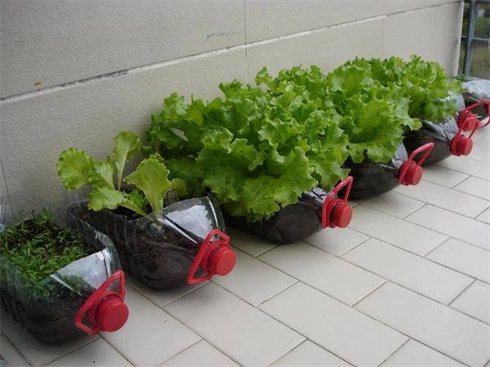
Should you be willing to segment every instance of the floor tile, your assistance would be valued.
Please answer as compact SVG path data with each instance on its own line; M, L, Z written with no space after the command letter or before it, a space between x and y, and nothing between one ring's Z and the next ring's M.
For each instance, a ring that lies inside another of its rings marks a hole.
M11 343L6 336L0 336L0 361L3 359L7 362L9 367L21 367L30 366L30 364L22 357L18 351Z
M403 218L412 213L424 205L425 203L403 195L401 195L393 191L388 192L378 196L360 201L362 205L378 210L387 214L392 215L399 218Z
M391 281L444 304L448 304L470 284L474 279L454 271L418 256L382 242L375 239L370 239L347 254L343 258L359 266L383 277Z
M469 176L465 174L461 173L448 169L442 167L437 165L431 165L424 168L423 175L422 179L437 184L448 187L453 187L468 178Z
M231 244L236 247L252 256L256 257L269 250L277 246L265 240L240 230L232 227L227 227L227 234L230 235L231 240Z
M490 136L489 138L488 136L483 138L476 141L475 141L473 149L471 153L471 158L477 160L488 163L490 163Z
M303 241L311 245L337 256L341 256L369 238L370 237L349 228L339 229L330 229L326 228L304 239Z
M488 209L485 211L476 218L477 220L490 224L490 209Z
M118 353L114 348L101 338L87 345L48 365L48 367L64 367L68 366L87 367L91 366L120 367L132 366L129 362Z
M361 206L354 208L352 221L350 227L361 232L379 239L416 254L423 256L448 238L443 235L427 229L388 215L361 205Z
M436 164L440 166L460 172L466 174L475 176L483 179L490 180L490 164L483 162L471 159L470 157L462 157L452 156Z
M401 194L409 196L433 205L445 209L471 217L475 217L490 206L490 202L468 194L425 181L421 181L417 186L400 186L395 189L395 191Z
M224 367L239 366L229 358L206 342L202 340L201 341L191 346L182 352L173 357L161 365L161 367Z
M451 305L451 307L488 324L490 324L490 285L477 281L476 281L455 300Z
M154 367L198 341L200 337L151 302L135 291L128 287L126 299L130 312L128 321L124 327L120 331L113 333L103 333L103 337L125 357L129 361L136 366Z
M435 230L465 242L470 243L485 249L490 250L490 225L481 222L431 205L427 205L405 219L411 222Z
M397 351L384 362L381 366L384 367L410 367L414 366L433 367L454 366L463 367L464 365L418 342L411 339L406 343Z
M348 362L360 366L377 366L398 348L407 338L401 334L362 314L328 296L321 293L301 283L297 283L283 292L277 295L260 306L262 310L304 335L309 339Z
M188 285L181 287L171 289L159 290L155 290L148 287L144 285L135 279L128 276L126 283L132 288L150 300L158 306L162 307L180 298L204 285L209 282L202 282L195 285Z
M43 366L81 347L90 342L94 341L98 336L93 337L89 336L80 338L69 342L55 345L45 344L35 339L9 316L3 311L1 315L2 321L2 327L4 332L10 340L16 347L28 362L34 366Z
M281 291L296 282L297 280L285 274L241 251L236 250L237 262L235 267L231 273L224 277L214 277L213 282L219 285L245 301L255 306Z
M490 358L490 326L424 297L392 283L386 283L355 306L362 312L442 353L451 357L460 362L473 366L483 366Z
M313 287L349 305L355 304L359 300L384 282L381 278L316 248L304 243L294 243L292 244L279 246L273 250L261 256L261 260Z
M450 239L444 243L429 254L428 254L426 258L470 276L481 280L490 283L490 252L472 245L454 239Z
M307 340L296 348L287 354L271 366L284 367L302 366L315 367L326 367L324 366L333 367L333 366L340 367L346 367L350 366L348 363L342 360L331 353L311 342Z
M490 127L489 129L487 125L487 128L479 129L477 129L472 139L475 141L477 141L483 138L489 137L490 135Z
M246 366L269 365L305 340L302 336L261 312L215 284L211 283L165 307L168 312L192 329L217 348L241 365Z
M489 181L475 177L471 177L456 186L453 189L463 192L467 193L474 196L477 196L486 200L490 200L490 181Z

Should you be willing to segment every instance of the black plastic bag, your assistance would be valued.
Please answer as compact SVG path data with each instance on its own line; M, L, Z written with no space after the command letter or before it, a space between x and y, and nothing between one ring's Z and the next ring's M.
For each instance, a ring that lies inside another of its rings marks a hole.
M235 254L229 244L229 237L224 233L225 227L221 212L208 196L174 202L164 208L162 216L157 218L152 215L134 220L122 211L117 212L106 210L98 212L88 210L85 203L71 206L70 211L78 218L89 223L112 238L119 254L123 269L144 284L154 289L167 289L195 283L209 279L216 274L225 276L233 269L235 262Z
M101 331L115 331L122 327L128 318L129 311L124 302L125 291L124 286L124 277L115 247L108 237L96 231L86 223L77 221L69 215L58 214L59 226L68 226L73 234L80 236L92 253L58 270L40 282L37 282L23 274L16 266L3 256L0 259L0 273L1 287L0 292L2 309L12 316L23 327L36 338L47 343L59 343L68 341L86 334L93 335ZM0 229L2 231L14 224L7 221ZM5 203L0 205L2 214L9 210Z
M384 193L392 189L400 184L407 185L414 185L418 184L422 176L423 172L421 165L431 153L434 144L429 143L419 147L409 156L403 144L400 144L393 158L387 163L379 163L366 159L360 163L354 163L349 159L345 162L344 167L350 169L350 174L353 178L353 183L349 198L355 199L364 199L376 196ZM423 153L422 157L417 161L415 161L416 156Z
M283 208L269 219L252 222L248 222L245 217L233 217L225 212L226 220L228 225L244 230L257 236L276 244L286 244L302 240L321 229L326 227L333 228L337 227L342 228L347 227L350 222L352 215L352 208L347 204L347 200L352 184L352 178L349 177L334 188L331 192L327 192L319 188L315 188L309 192L304 193L299 199L296 204L289 205ZM338 197L339 191L345 187L346 188L343 200Z
M476 130L487 126L490 122L488 115L490 111L490 102L482 101L463 109L459 112L457 120L452 117L441 122L435 123L430 121L422 120L422 128L417 131L410 131L405 134L404 143L409 153L410 153L422 144L430 143L434 143L434 147L433 151L424 163L426 165L434 164L452 155L459 156L466 156L470 154L473 148L473 142L472 138ZM477 115L472 111L481 106L485 107L484 111L485 115Z

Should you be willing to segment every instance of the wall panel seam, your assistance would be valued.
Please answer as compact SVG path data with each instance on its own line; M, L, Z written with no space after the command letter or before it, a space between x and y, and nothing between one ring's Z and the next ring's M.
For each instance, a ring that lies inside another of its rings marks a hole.
M25 92L6 97L0 98L0 105L3 105L47 94L77 87L83 85L95 83L114 78L143 72L161 68L180 63L192 61L236 51L245 50L246 63L248 62L247 57L247 52L248 48L256 47L289 39L297 38L320 33L333 29L382 20L384 24L384 19L402 14L413 13L433 8L450 6L461 3L461 0L457 0L441 4L437 4L417 9L413 9L361 19L327 26L310 30L303 31L287 35L283 35L263 40L256 41L248 43L246 35L246 23L245 2L248 0L244 0L245 36L245 43L243 44L187 56L130 68L103 74L74 81L64 83L32 91Z

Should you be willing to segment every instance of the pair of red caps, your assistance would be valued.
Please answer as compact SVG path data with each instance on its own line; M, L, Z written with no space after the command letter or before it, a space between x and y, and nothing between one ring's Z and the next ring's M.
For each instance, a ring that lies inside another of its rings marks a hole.
M490 101L483 100L481 101L469 106L460 112L457 123L459 128L458 132L451 142L451 152L457 156L466 156L470 154L473 148L473 142L472 137L478 128L479 129L485 127L490 124ZM472 110L482 105L486 110L487 118L487 122L482 123L477 116ZM469 136L464 136L463 131L471 131Z

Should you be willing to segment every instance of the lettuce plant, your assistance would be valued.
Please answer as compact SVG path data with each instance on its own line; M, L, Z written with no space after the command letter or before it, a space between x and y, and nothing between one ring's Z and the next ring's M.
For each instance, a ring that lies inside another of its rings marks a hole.
M420 129L420 122L408 115L408 99L404 95L400 87L394 85L389 88L384 86L372 77L370 64L364 59L355 59L344 64L328 74L323 74L315 65L308 69L297 67L287 70L280 71L277 77L273 78L264 69L256 75L256 84L265 84L274 95L280 95L292 90L308 95L310 99L315 100L319 109L337 115L336 121L348 138L348 151L351 158L355 163L359 163L366 157L376 162L387 162L394 154L403 137L403 129L406 125L410 129Z
M174 94L165 100L162 112L152 117L152 125L147 134L148 146L143 149L148 154L157 152L166 158L173 176L187 180L191 191L209 189L231 215L247 217L250 222L268 218L285 206L296 203L300 195L318 185L328 190L347 174L342 165L347 156L347 139L337 124L335 111L318 110L317 102L301 92L290 90L276 97L264 90L235 82L219 85L225 98L217 98L207 103L200 100L193 100L187 104L183 97Z
M455 100L450 96L453 94L461 94L462 89L461 84L458 80L450 78L438 62L425 61L419 56L413 55L410 60L406 62L400 58L394 57L384 60L376 59L372 59L367 62L371 65L373 77L385 86L389 87L395 84L401 88L409 100L409 113L411 117L429 120L435 122L440 122L449 117L453 116L457 111Z
M18 223L14 225L9 226L0 232L0 247L2 256L13 264L25 275L36 282L40 282L58 270L77 260L89 255L90 251L79 237L72 234L70 230L58 227L52 214L46 210L36 213L32 213L32 217L26 220L22 214L18 219Z
M121 206L143 216L153 213L157 218L161 215L165 196L170 190L176 190L183 195L187 194L185 182L179 179L169 180L169 172L161 157L156 153L139 163L135 171L124 178L124 172L127 162L133 159L140 149L141 143L139 136L131 131L122 131L114 138L115 144L112 154L104 161L95 160L84 151L76 148L68 148L61 153L57 165L58 174L65 188L69 190L75 190L87 186L91 188L88 204L89 209L96 211L105 209L114 210Z

